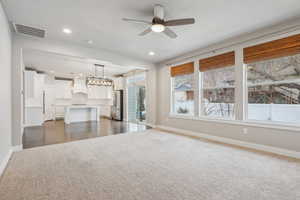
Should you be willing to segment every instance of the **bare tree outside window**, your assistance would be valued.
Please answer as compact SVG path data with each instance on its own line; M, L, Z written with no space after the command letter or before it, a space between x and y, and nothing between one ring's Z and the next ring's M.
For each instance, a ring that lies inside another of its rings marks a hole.
M235 91L235 67L225 67L221 68L203 72L203 110L203 114L206 116L218 117L223 118L234 118L234 113Z
M263 120L285 122L300 122L300 54L286 57L249 64L247 67L248 93L248 119L259 120Z

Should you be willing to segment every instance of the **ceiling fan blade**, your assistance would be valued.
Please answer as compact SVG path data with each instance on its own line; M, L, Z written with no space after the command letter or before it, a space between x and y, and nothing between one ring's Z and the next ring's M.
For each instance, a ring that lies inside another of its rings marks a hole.
M154 17L157 18L162 19L163 21L164 17L164 7L162 5L158 4L157 3L154 7Z
M152 24L152 23L145 20L139 20L135 19L123 18L123 21L132 22L139 23L148 24Z
M176 33L172 31L172 30L167 27L166 27L164 31L164 32L168 37L173 38L177 38L177 37Z
M165 26L175 26L186 25L193 24L195 23L195 19L193 18L188 18L184 19L179 19L173 20L169 20L164 23Z
M143 36L151 32L152 31L150 27L146 29L146 30L139 34L139 36Z

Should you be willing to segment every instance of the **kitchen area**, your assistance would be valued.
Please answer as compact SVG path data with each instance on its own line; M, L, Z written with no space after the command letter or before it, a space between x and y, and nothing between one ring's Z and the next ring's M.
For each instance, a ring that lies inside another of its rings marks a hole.
M42 73L34 70L27 69L24 73L25 81L25 127L42 125L45 121L58 120L64 120L64 123L68 124L76 122L95 121L99 121L101 117L111 118L111 107L113 104L113 86L103 86L87 85L84 77L77 76L73 79L69 78L55 77L54 75Z
M145 125L133 121L127 122L130 117L130 105L132 94L128 99L126 95L127 87L126 85L128 77L117 74L120 70L108 67L103 64L89 62L87 66L80 62L72 60L72 66L84 66L86 70L71 70L65 69L61 70L57 67L37 67L38 62L34 67L26 67L23 72L24 100L24 106L23 117L24 121L23 148L29 148L51 144L62 143L77 140L143 130L150 128ZM65 58L61 59L56 57L51 60L56 60L56 64L68 66L69 62L67 63ZM133 94L133 98L138 97L138 94ZM112 69L116 71L111 74ZM142 99L140 102L146 101ZM86 68L90 69L87 72ZM145 115L145 110L142 114Z

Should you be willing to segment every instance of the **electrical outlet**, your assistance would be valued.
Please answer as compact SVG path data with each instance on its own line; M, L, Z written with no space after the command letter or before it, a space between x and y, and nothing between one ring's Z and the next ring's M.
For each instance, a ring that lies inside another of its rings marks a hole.
M244 134L248 134L248 128L243 128L243 132Z

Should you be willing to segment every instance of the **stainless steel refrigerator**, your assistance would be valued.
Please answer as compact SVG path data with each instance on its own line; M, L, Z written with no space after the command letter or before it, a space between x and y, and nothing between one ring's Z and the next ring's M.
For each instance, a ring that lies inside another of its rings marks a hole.
M115 120L119 121L123 121L123 90L115 90L113 93L113 105L111 110L112 114L112 119Z

